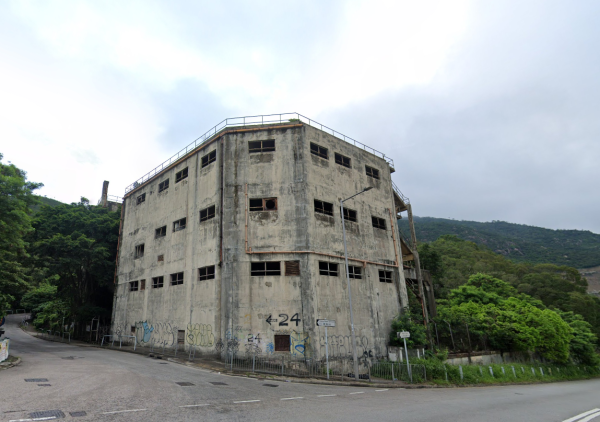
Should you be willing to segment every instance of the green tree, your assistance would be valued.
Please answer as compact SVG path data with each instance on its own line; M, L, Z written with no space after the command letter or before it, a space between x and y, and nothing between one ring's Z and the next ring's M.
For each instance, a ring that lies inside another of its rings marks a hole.
M416 318L412 315L410 311L405 311L404 313L397 316L392 322L391 326L392 330L390 334L390 345L397 346L403 346L404 344L403 340L396 337L397 332L406 331L410 332L410 338L407 339L407 347L412 348L423 346L427 344L427 337L426 330L422 322L422 319Z
M44 185L27 181L26 173L12 164L6 165L1 162L4 155L0 154L0 318L3 314L3 310L9 308L14 300L22 295L28 289L28 277L25 269L22 264L22 260L27 254L24 236L32 231L31 216L31 207L38 202L32 192Z
M120 212L112 212L100 207L90 206L88 199L82 198L79 203L59 205L54 207L43 206L37 214L33 225L36 230L28 237L31 244L32 266L49 276L48 282L57 289L55 300L40 307L38 323L47 325L55 323L54 318L66 318L65 321L85 322L90 316L109 312L112 305L112 291L120 216ZM41 299L44 294L49 292L50 288L44 287L44 291L38 290L26 298L31 302L37 297Z

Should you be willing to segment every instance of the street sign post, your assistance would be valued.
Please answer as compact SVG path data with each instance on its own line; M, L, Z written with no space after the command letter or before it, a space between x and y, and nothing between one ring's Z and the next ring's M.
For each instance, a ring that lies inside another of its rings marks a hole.
M402 338L404 342L404 346L406 359L407 363L407 370L409 374L412 384L412 375L409 363L409 359L408 355L406 342L406 338L410 338L410 332L406 331L401 331L403 332L397 332L397 338Z
M327 328L330 327L335 327L335 321L333 320L317 319L317 326L321 326L325 328L326 350L326 363L327 375L327 379L329 379L329 371L328 350L328 341Z

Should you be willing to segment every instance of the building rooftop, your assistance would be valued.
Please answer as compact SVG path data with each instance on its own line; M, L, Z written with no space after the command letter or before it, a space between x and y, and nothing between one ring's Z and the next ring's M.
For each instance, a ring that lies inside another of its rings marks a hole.
M125 188L125 195L134 189L150 179L172 164L217 136L223 131L229 127L266 126L295 123L306 124L321 130L377 156L383 158L394 170L394 163L392 159L381 152L334 130L311 119L298 113L284 113L278 114L236 117L225 119L210 129L187 146L171 157L150 171L130 185ZM394 189L404 197L395 185ZM409 201L406 197L406 203Z

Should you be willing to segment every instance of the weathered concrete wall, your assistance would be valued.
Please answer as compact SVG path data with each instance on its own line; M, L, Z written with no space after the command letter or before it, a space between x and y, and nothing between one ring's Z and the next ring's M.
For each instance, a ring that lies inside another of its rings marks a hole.
M329 329L330 355L351 356L349 309L339 200L350 196L370 185L373 189L344 204L357 212L357 223L346 222L348 257L375 262L365 266L360 262L350 260L350 265L362 267L362 279L351 279L354 319L360 355L366 356L385 355L391 320L407 304L404 274L388 264L401 261L399 245L394 246L393 234L397 229L395 219L389 218L394 206L389 165L384 160L314 128L303 125L232 131L164 172L126 197L112 331L130 332L132 325L140 342L171 346L175 343L178 330L185 330L186 344L194 344L204 352L221 352L229 347L241 351L274 352L275 334L290 335L290 354L320 357L324 356L324 331L316 326L316 318L335 319L338 326ZM251 262L281 261L281 276L250 276ZM277 198L277 211L249 211L247 198ZM275 152L249 153L248 142L258 140L275 140ZM338 264L338 276L319 275L319 260ZM198 281L198 267L216 265L215 280ZM334 216L315 213L314 199L334 204ZM211 205L216 205L216 218L200 223L199 211ZM310 153L310 142L329 149L327 161ZM299 261L300 275L285 276L285 261ZM217 161L201 169L201 157L216 148ZM129 281L146 279L146 291L129 292ZM169 286L169 274L182 271L185 275L184 284ZM351 158L351 169L335 163L335 151ZM394 283L379 282L379 269L393 272ZM186 230L172 232L173 220L188 218ZM221 192L223 204L223 249L220 263L220 223ZM175 185L175 173L186 167L190 173L187 179ZM378 169L381 178L377 181L366 175L365 164ZM151 278L162 275L166 278L163 289L153 289ZM386 229L373 228L371 215L386 220ZM154 239L154 229L167 224L167 236ZM145 244L144 258L134 259L135 245ZM158 194L158 184L167 178L171 179L169 190ZM138 206L135 199L145 193L147 200ZM332 257L313 254L308 251L337 255ZM246 253L246 229L249 249L254 253ZM158 254L164 254L164 262L157 262Z

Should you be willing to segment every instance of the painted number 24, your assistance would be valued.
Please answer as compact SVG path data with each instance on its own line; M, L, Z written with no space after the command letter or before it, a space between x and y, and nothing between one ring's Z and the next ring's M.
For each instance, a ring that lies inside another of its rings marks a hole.
M279 326L288 326L288 318L290 322L295 322L296 326L296 328L301 320L298 313L297 313L293 315L291 319L290 320L288 314L279 314ZM271 325L273 321L274 322L278 322L278 319L276 319L272 318L272 315L268 315L270 316L265 320Z

